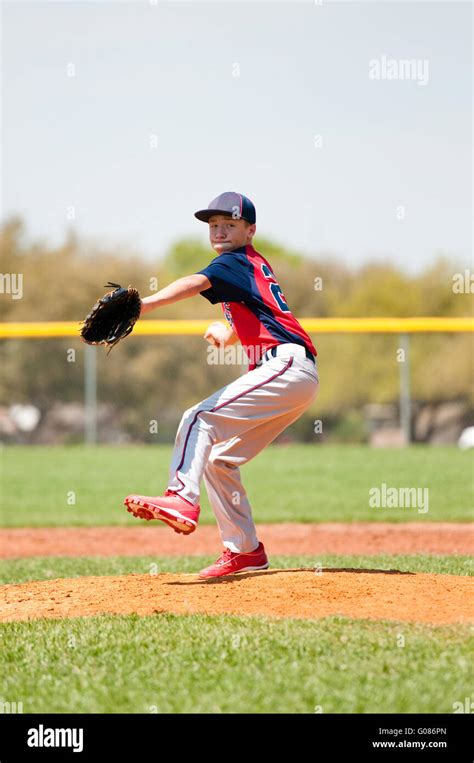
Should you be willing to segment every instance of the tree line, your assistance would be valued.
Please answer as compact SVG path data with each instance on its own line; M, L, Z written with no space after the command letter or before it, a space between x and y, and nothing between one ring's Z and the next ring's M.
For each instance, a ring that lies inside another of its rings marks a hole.
M136 251L115 252L84 240L71 229L62 244L54 248L41 241L27 241L26 224L20 217L11 217L0 227L0 256L1 268L0 321L78 321L82 320L110 281L136 287L143 296L207 265L216 254L199 240L188 238L176 241L160 261L151 261ZM327 255L304 256L257 235L253 245L270 262L292 312L298 319L311 317L426 316L472 316L473 299L468 275L451 259L438 257L418 275L409 275L392 261L365 264L352 268ZM105 348L98 351L99 401L114 404L123 429L137 440L153 441L148 422L157 419L162 439L171 440L182 412L241 374L242 366L207 364L207 342L200 336L161 336L139 337L132 334L107 356ZM312 420L321 418L333 423L345 418L349 421L368 403L397 403L399 392L398 335L375 334L311 334L318 353L320 391L311 409L293 429L299 439L312 439ZM56 402L83 401L83 345L78 338L0 341L0 406L31 402L44 412ZM461 401L473 407L472 373L473 349L471 334L420 334L411 337L411 385L413 398L420 402ZM223 321L222 308L198 296L154 311L143 319L195 318ZM22 274L22 298L8 293L6 274Z

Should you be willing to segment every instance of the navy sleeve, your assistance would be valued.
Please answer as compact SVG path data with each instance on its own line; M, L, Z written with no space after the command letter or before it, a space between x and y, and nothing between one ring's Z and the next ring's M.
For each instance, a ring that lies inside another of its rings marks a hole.
M199 293L213 304L221 302L243 302L248 295L250 288L250 279L246 262L241 259L238 255L224 253L216 258L205 268L197 272L206 276L212 284L210 288Z

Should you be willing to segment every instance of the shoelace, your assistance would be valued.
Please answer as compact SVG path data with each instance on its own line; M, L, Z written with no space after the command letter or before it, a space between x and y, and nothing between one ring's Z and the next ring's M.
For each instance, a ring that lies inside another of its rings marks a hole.
M224 548L224 552L221 557L220 557L216 563L216 564L221 565L222 565L226 563L232 559L233 553L230 549L226 548Z

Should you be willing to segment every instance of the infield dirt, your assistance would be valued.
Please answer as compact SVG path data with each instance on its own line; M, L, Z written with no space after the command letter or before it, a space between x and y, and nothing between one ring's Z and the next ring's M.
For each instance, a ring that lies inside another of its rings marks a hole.
M474 534L471 525L464 523L371 523L355 522L314 524L290 523L257 525L259 538L265 545L268 554L299 555L328 554L364 555L389 554L474 554ZM0 558L19 558L35 556L138 556L142 555L187 556L217 554L221 552L221 542L216 526L202 526L189 536L177 535L159 523L143 526L6 528L0 530Z
M387 620L438 624L467 623L474 620L472 601L473 583L468 576L440 575L371 569L295 569L275 569L245 573L207 581L200 580L196 574L171 574L86 577L40 581L1 586L0 591L0 621L87 616L99 614L150 615L157 613L263 615L281 618L304 618L315 619L335 615L358 619Z

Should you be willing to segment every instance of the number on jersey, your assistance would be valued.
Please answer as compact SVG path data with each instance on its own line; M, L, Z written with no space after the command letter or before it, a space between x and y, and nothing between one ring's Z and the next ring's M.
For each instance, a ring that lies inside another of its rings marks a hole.
M268 285L275 301L280 310L286 312L291 311L282 292L280 285L277 283L274 275L268 266L262 263L261 267L264 277L269 280L272 279L273 282Z

